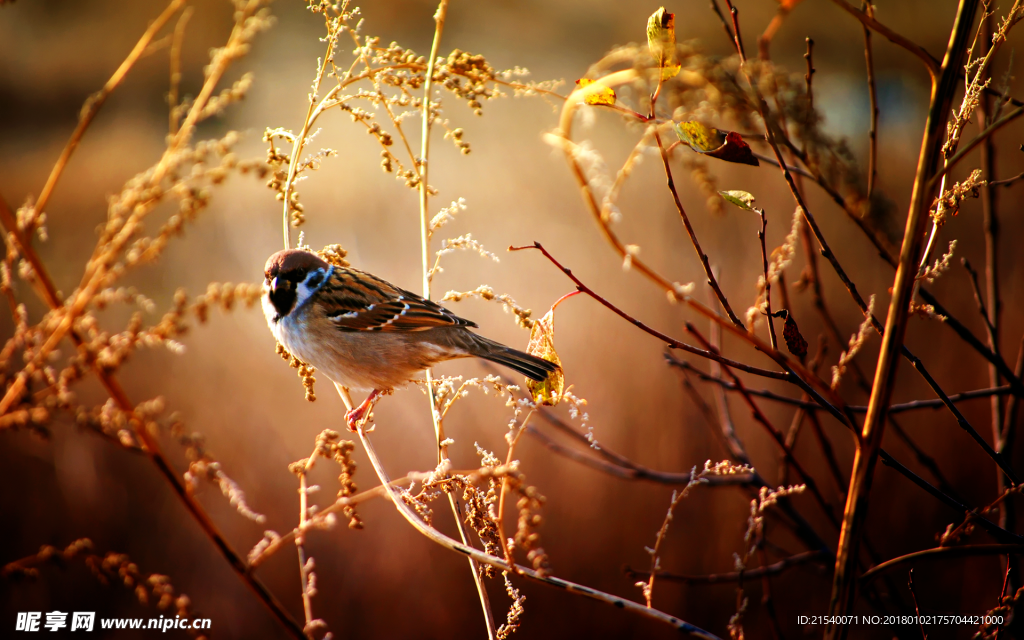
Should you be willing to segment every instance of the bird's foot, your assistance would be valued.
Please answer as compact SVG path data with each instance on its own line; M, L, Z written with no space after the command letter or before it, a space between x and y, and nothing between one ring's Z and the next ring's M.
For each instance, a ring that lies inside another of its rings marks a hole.
M357 432L362 422L369 418L372 409L381 396L385 395L388 392L380 390L373 390L367 398L357 407L347 412L345 416L346 422L350 431Z

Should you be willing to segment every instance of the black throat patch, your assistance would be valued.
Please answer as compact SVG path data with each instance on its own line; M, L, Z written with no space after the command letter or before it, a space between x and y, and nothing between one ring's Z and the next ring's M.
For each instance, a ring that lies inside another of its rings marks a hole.
M277 313L277 320L285 316L291 311L295 304L297 295L296 288L296 284L290 279L280 277L277 279L278 287L269 292L269 298Z

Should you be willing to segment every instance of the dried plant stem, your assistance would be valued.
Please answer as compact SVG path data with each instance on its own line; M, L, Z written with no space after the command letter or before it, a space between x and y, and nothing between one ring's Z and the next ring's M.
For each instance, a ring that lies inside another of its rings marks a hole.
M511 550L508 545L508 538L505 533L504 520L504 509L508 488L508 475L502 477L497 510L497 526L505 558L509 565L514 567L514 561ZM514 435L509 434L509 446L505 464L507 468L512 466L515 448L522 435L526 432L530 418L535 414L536 410L531 410L524 418Z
M79 117L79 122L48 177L34 206L36 211L43 212L72 154L76 149L85 132L108 97L120 84L134 65L144 54L155 36L185 4L185 0L172 0L164 10L149 27L126 58L101 89L89 98Z
M1008 113L986 127L976 136L956 151L945 163L942 169L936 172L929 180L929 190L934 189L935 184L943 179L950 170L979 145L1001 129L1024 114L1024 105Z
M976 284L977 298L988 330L988 348L1000 357L1000 319L1002 302L1000 298L998 258L998 245L999 223L996 210L997 194L993 185L995 162L995 147L990 136L982 141L980 152L980 167L985 184L981 188L980 194L985 245L985 285L986 294L984 299ZM1007 448L1003 430L1004 414L1001 398L993 396L990 401L991 426L994 448L1002 455L1006 455ZM981 29L985 58L989 57L992 48L993 18L992 13L985 13ZM978 128L983 131L991 118L991 99L986 93L979 95L978 112ZM1015 528L1013 502L1005 501L1000 505L999 522L1001 527L1011 530ZM1002 381L997 367L989 362L988 369L990 387L998 387ZM1004 475L997 470L996 477L997 488L1001 495L1006 489L1006 480ZM1017 563L1008 557L1006 566L1008 571ZM978 77L984 84L987 73ZM976 283L977 279L972 273L972 279Z
M429 262L429 186L428 182L429 166L430 133L433 116L431 112L434 70L446 18L449 0L440 0L434 16L435 30L424 79L424 95L422 107L421 142L419 158L410 158L418 177L422 280L423 295L428 301L431 297L431 274ZM476 560L471 555L468 560L485 619L488 637L492 640L496 637L497 626L480 569ZM436 440L439 465L449 458L443 424L437 411L431 370L425 372L427 393ZM457 499L453 493L447 492L448 500L463 544L468 545L468 538ZM389 114L396 127L400 125L389 110Z
M296 638L305 639L302 628L260 580L251 574L245 562L222 535L214 522L186 487L162 451L157 439L144 428L135 431L146 453L190 514L228 562L232 569L249 587L285 629ZM27 239L22 238L13 215L0 198L0 222L7 232L7 236L19 245L21 255L33 268L40 296L50 309L59 312L63 306L52 280L42 262ZM130 415L136 408L111 372L94 363L94 370L101 384L120 410ZM80 296L70 311L65 311L65 318L47 343L53 342L50 349L67 334L78 347L84 342L73 329L71 318L80 313L92 296L90 292ZM13 400L20 396L24 387L17 389L19 382L24 385L26 377L21 375L11 386L0 405L0 414L5 413ZM196 115L185 122L182 128L191 130L199 113L212 92L212 88L198 97L191 111ZM215 86L224 71L223 65L214 65L207 77L207 85ZM161 176L171 149L178 148L172 143L154 172ZM86 128L80 126L69 145L72 152ZM185 140L185 135L180 131L174 140ZM132 66L123 64L121 76ZM110 86L111 91L121 80L116 73L118 80ZM173 12L165 17L164 24L172 16ZM67 163L66 155L58 163ZM180 6L181 2L175 2L170 6Z
M668 155L662 143L660 135L655 127L653 134L659 150L666 176L668 187L671 193L678 212L704 270L708 283L716 295L719 301L733 323L739 327L744 328L743 324L733 311L719 285L709 263L709 259L702 249L676 190L670 166ZM776 346L773 339L772 348Z
M903 341L921 248L921 237L932 195L927 184L941 154L941 139L950 111L959 68L966 48L978 0L961 0L943 63L941 76L933 85L931 98L900 257L867 412L855 457L838 550L829 610L829 615L846 615L851 611L854 597L854 574L859 547L862 536L872 478L884 431L886 409L891 397L899 351ZM848 626L829 626L826 637L831 640L845 637Z
M293 149L289 162L286 180L282 188L283 226L283 238L285 250L290 248L291 209L291 196L295 178L298 170L299 156L306 142L310 129L323 102L318 100L321 83L327 68L331 63L334 51L335 38L327 38L328 46L317 72L309 98L309 105L306 116L299 134L293 142ZM328 98L335 93L332 91Z
M721 441L726 452L734 461L751 466L750 459L743 444L737 435L731 419L728 404L723 393L716 394L719 415L718 426L710 408L685 376L683 378L684 387L701 410L709 427ZM779 502L779 511L787 517L779 519L787 527L811 549L816 549L832 558L824 542L807 521L797 513L789 501L783 500ZM757 498L759 490L764 487L775 489L755 470L748 485L748 493L752 499ZM712 324L712 343L717 349L721 337L716 335L717 325ZM709 480L714 481L717 479L713 476Z
M158 441L144 428L135 431L143 447L143 452L149 457L188 511L221 553L235 572L250 588L285 628L297 639L305 639L302 627L295 621L263 583L251 573L246 563L222 535L214 522L182 482L180 477L162 451ZM8 237L14 239L21 248L22 254L34 267L37 280L43 286L41 296L53 310L60 307L51 278L32 247L22 240L13 216L0 198L0 223L6 229ZM94 363L94 371L105 390L120 410L130 415L134 413L135 407L112 373ZM72 332L71 336L77 347L85 343L76 332Z
M801 231L807 266L803 276L810 285L813 304L821 317L830 336L840 346L844 344L844 340L840 334L837 324L826 306L821 289L821 285L814 248L815 241L809 225L801 225ZM933 459L920 448L899 425L891 415L893 407L890 408L888 419L896 434L911 448L919 462L933 474L945 492L951 493L951 487ZM870 396L870 385L856 361L851 361L848 366L859 386L866 394ZM947 401L954 402L951 398L940 395L936 405L928 404L934 401L918 401L906 409L901 407L898 411L916 408L927 406L945 406ZM866 407L850 407L851 412L866 412ZM960 393L958 399L966 399L965 395Z
M341 511L347 507L354 506L372 498L386 496L384 486L378 486L347 498L343 497L337 499L335 503L322 509L303 523L286 534L274 539L259 555L251 558L248 565L251 570L259 566L269 557L286 544L304 534L315 526L324 522L327 515ZM405 484L409 484L418 479L427 477L431 474L425 473L421 474L410 474L392 481L392 486L401 486Z
M96 294L106 283L113 258L121 252L138 231L143 219L159 201L160 197L153 195L135 202L132 211L115 232L105 232L88 263L76 292L59 310L60 321L21 372L17 375L0 402L0 415L7 412L24 391L28 377L37 370L65 336L73 329L75 322L91 302ZM230 64L239 54L230 52L241 49L240 45L246 38L245 20L256 12L262 0L249 0L242 9L236 12L236 21L226 45L208 66L204 83L179 131L169 142L160 159L147 174L147 186L155 186L160 184L180 149L191 137L201 114L208 103L217 85Z
M181 52L186 26L194 12L194 8L188 5L182 13L175 26L170 52L170 90L168 95L169 113L169 135L173 136L177 133L180 115L178 107L180 81L181 77Z
M312 595L309 588L310 586L307 560L304 545L305 537L303 532L307 521L308 509L308 497L306 475L310 468L316 455L315 451L307 460L299 475L300 486L299 493L300 497L299 534L295 536L295 544L297 551L300 574L305 625L304 629L307 633L311 632L314 619L312 609Z
M1022 396L1016 393L1008 399L1004 418L1004 422L1001 437L1005 451L1012 449L1016 434L1018 413ZM1014 372L1019 377L1024 376L1024 337L1022 337L1018 350L1018 358L1016 363Z
M492 566L501 571L514 571L524 577L565 591L572 594L584 596L671 626L676 629L696 637L708 640L720 640L717 636L675 617L623 598L555 577L542 575L530 568L520 565L512 567L502 559L456 541L423 522L417 515L390 487L390 480L365 431L360 427L358 434L369 459L397 510L414 528L429 539L445 548L468 557L482 564Z

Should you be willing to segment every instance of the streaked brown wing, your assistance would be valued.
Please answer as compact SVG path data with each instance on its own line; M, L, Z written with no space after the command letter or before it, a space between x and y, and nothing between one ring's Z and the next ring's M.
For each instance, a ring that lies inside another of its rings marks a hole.
M459 317L437 304L413 293L396 287L385 281L370 274L352 269L336 267L330 285L322 290L329 311L328 316L340 329L348 331L419 331L441 326L458 326L477 327L475 323Z

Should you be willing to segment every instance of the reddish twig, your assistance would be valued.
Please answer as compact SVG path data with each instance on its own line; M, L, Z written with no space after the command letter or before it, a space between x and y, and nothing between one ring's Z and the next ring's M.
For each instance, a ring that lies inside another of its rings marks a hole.
M772 424L747 392L745 387L740 379L726 366L723 371L732 381L750 409L756 422L762 425L775 442L786 457L788 463L792 466L831 522L838 528L839 524L832 506L828 502L821 493L814 478L805 470L786 445L784 437ZM714 348L692 323L687 322L685 326L688 332L692 335L708 350L714 352Z

